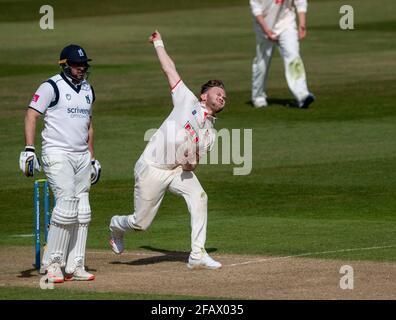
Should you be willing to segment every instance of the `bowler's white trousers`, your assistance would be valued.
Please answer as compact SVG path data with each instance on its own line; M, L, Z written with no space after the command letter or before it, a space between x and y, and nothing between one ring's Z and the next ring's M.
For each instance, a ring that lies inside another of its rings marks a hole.
M309 94L307 86L306 77L304 66L299 53L299 44L297 28L296 24L292 24L278 35L278 42L274 42L266 38L262 29L254 18L254 28L256 35L256 56L253 61L252 70L252 100L253 100L261 96L267 97L266 92L266 85L271 59L274 47L278 43L279 50L284 62L285 74L288 86L297 101L300 102L304 100Z
M134 206L135 210L133 215L123 216L114 216L110 226L111 230L118 230L124 232L132 229L137 230L146 230L151 224L159 208L167 188L174 194L182 196L186 201L191 217L191 257L197 259L201 258L203 253L206 239L207 219L207 203L208 199L206 194L194 173L190 171L183 171L181 166L171 170L158 168L141 157L136 163L134 173L135 177L134 196Z

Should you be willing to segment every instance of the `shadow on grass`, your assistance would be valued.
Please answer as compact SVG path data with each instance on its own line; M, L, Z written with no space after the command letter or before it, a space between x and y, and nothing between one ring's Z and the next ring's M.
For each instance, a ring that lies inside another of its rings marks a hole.
M20 275L16 276L19 278L28 278L40 276L40 277L44 275L40 274L39 274L38 270L34 267L34 268L21 271L20 270ZM90 266L85 266L85 270L89 272L95 272L98 270L88 267Z
M109 264L120 264L140 266L141 265L147 265L165 262L188 262L189 252L182 252L165 250L165 249L156 248L149 246L141 246L140 248L155 252L163 254L150 257L138 259L139 260L125 261L113 261ZM209 248L205 250L209 253L217 251L217 248Z
M296 108L298 107L297 102L293 99L287 99L273 98L269 98L268 100L267 98L268 107L271 107L277 105L284 106L282 107ZM249 102L248 100L245 104L250 106L253 107L253 104L251 100ZM259 109L265 109L266 107L262 108L256 108Z

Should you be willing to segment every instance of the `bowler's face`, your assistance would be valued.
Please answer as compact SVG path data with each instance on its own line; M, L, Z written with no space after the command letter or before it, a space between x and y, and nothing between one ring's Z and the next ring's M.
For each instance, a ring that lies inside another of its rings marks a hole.
M225 90L219 87L211 87L206 93L201 96L202 100L205 101L206 107L211 110L214 114L219 112L223 110L225 106L226 99L226 95Z

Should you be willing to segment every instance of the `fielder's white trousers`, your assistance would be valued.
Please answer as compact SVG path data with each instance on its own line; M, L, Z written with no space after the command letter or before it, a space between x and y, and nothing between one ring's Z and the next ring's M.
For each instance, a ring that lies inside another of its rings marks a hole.
M85 248L89 223L91 218L91 213L88 196L91 184L90 181L91 169L90 152L81 154L63 153L46 154L42 156L43 168L51 189L54 194L56 200L56 204L52 214L46 249L43 256L42 263L44 270L56 255L60 262L71 274L75 265L75 259L79 259L83 264L85 256ZM57 219L57 212L67 212L64 223L60 223ZM67 208L63 203L67 202Z
M110 227L111 230L119 230L124 232L132 229L137 230L146 230L151 224L156 215L166 191L168 189L173 193L183 197L185 200L191 216L191 257L198 259L202 257L204 250L206 238L207 220L207 196L195 174L189 171L183 171L180 166L172 170L166 169L161 169L150 164L142 157L136 162L134 173L135 177L134 198L134 204L135 210L133 215L113 217Z
M307 86L306 76L303 63L299 53L299 46L298 33L296 24L291 25L279 34L278 38L278 42L274 42L266 38L259 24L254 19L254 28L256 35L256 56L253 61L252 70L252 101L261 96L267 97L266 92L266 86L269 69L274 47L276 45L278 45L281 56L284 62L285 76L290 90L298 102L302 101L308 96L309 92Z

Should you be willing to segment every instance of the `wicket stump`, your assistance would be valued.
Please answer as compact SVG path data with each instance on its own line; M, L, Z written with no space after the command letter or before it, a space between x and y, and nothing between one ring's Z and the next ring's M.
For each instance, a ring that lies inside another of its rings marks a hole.
M49 198L49 190L48 181L45 179L40 179L35 181L34 186L34 195L35 217L35 265L36 269L40 269L41 263L41 238L40 207L40 184L43 184L43 188L44 220L44 247L47 242L50 216L49 207L50 207Z

